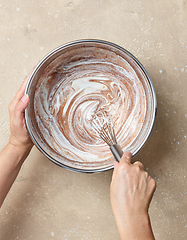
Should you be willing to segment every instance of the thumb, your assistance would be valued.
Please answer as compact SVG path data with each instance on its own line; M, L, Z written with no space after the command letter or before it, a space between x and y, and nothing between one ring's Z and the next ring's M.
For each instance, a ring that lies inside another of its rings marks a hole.
M21 112L25 112L24 111L27 107L29 103L29 98L28 94L25 94L21 99L18 104L20 105L20 108Z
M17 124L24 121L24 111L27 107L29 103L29 97L26 93L17 104L16 104L14 112L14 120L16 124L17 122Z
M120 161L120 163L122 163L126 162L130 164L131 162L132 157L132 153L130 152L124 152L124 153Z

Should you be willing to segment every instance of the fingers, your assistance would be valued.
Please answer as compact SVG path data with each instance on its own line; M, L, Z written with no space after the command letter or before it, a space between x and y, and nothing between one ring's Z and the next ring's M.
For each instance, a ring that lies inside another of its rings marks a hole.
M149 186L148 190L151 195L153 195L156 189L156 183L154 179L149 176L148 182L149 180Z
M124 153L121 159L120 158L120 162L115 161L114 164L113 178L115 178L116 174L117 176L117 171L121 169L121 171L124 171L125 170L127 166L125 166L131 164L132 154L129 152L124 152Z
M29 102L29 98L28 94L26 94L23 96L22 97L18 103L17 103L15 108L16 112L23 113L24 113L24 111L27 107Z
M114 169L118 167L117 166L119 165L119 162L115 161L114 164Z
M116 174L117 170L118 167L119 163L119 162L115 161L114 164L114 170L112 175L112 179L114 179L115 178L117 173Z
M147 180L149 176L147 172L144 171L144 166L141 162L137 161L135 163L131 164L132 154L129 152L124 152L124 153L119 163L117 162L114 163L114 172L113 174L115 175L118 168L119 167L124 169L122 170L125 170L130 167L136 166L137 167L145 173L145 177Z
M14 98L9 105L9 111L10 111L15 108L16 105L18 101L20 101L24 94L27 83L31 74L31 71L30 73L26 78L17 92Z
M135 165L140 166L138 167L142 170L144 170L144 167L142 163L138 161L137 161L132 165Z
M15 100L18 101L21 99L24 94L27 83L29 78L30 74L29 74L24 81L18 91L15 96Z
M130 164L131 162L132 156L131 152L124 152L124 153L120 161L120 163L122 163L126 162Z
M27 94L23 96L19 102L17 102L17 104L15 106L14 110L12 114L12 117L14 121L14 125L16 126L20 126L25 124L24 117L24 111L27 107L29 103L29 97Z

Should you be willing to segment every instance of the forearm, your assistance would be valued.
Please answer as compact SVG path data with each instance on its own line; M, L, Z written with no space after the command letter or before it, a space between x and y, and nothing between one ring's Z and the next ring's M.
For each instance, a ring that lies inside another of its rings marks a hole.
M121 240L155 240L152 230L150 220L148 214L143 215L133 216L128 217L125 219L116 218L116 222L119 234Z
M1 206L7 194L15 180L17 176L24 161L28 155L32 147L33 146L29 146L19 147L15 146L9 143L5 146L5 147L0 153L0 206Z

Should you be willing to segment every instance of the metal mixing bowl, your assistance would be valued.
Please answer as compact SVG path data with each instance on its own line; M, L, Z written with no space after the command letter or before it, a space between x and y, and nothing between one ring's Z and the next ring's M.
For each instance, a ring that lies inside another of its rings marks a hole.
M41 75L45 72L47 67L52 63L59 57L64 55L68 55L68 53L74 49L83 49L86 51L87 48L94 48L95 47L111 51L123 58L128 62L135 71L140 80L141 81L146 95L147 105L146 113L144 122L140 132L135 140L132 144L127 150L131 151L134 157L138 153L150 135L154 124L156 113L156 97L153 85L151 80L148 74L145 69L139 61L129 52L123 48L115 44L108 42L100 40L79 40L61 46L50 52L47 56L42 59L32 72L29 79L26 89L26 93L30 96L30 102L28 107L25 112L25 116L26 122L27 127L32 140L38 149L45 155L53 162L60 166L74 171L91 173L95 172L99 172L109 170L113 168L113 161L105 161L98 165L94 164L86 163L85 164L79 163L72 164L67 160L53 152L53 150L50 145L46 143L45 139L42 135L40 131L40 127L36 121L37 117L34 108L34 102L36 87ZM81 61L81 55L80 58Z

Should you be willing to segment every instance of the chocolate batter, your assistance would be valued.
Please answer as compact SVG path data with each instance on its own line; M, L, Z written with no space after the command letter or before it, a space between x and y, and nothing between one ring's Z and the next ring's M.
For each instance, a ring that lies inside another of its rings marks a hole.
M110 164L113 159L112 155L107 145L96 134L92 128L91 120L94 113L99 110L103 110L111 116L115 129L117 139L119 144L123 150L128 150L129 147L137 137L142 127L146 112L146 98L143 86L139 78L131 65L121 56L112 51L105 49L94 47L88 47L86 48L74 49L64 54L51 63L44 71L37 84L34 99L34 108L36 121L43 140L41 146L45 148L46 143L48 147L47 152L59 161L66 164L71 167L81 166L83 168L88 166L95 167L103 164L108 161Z

